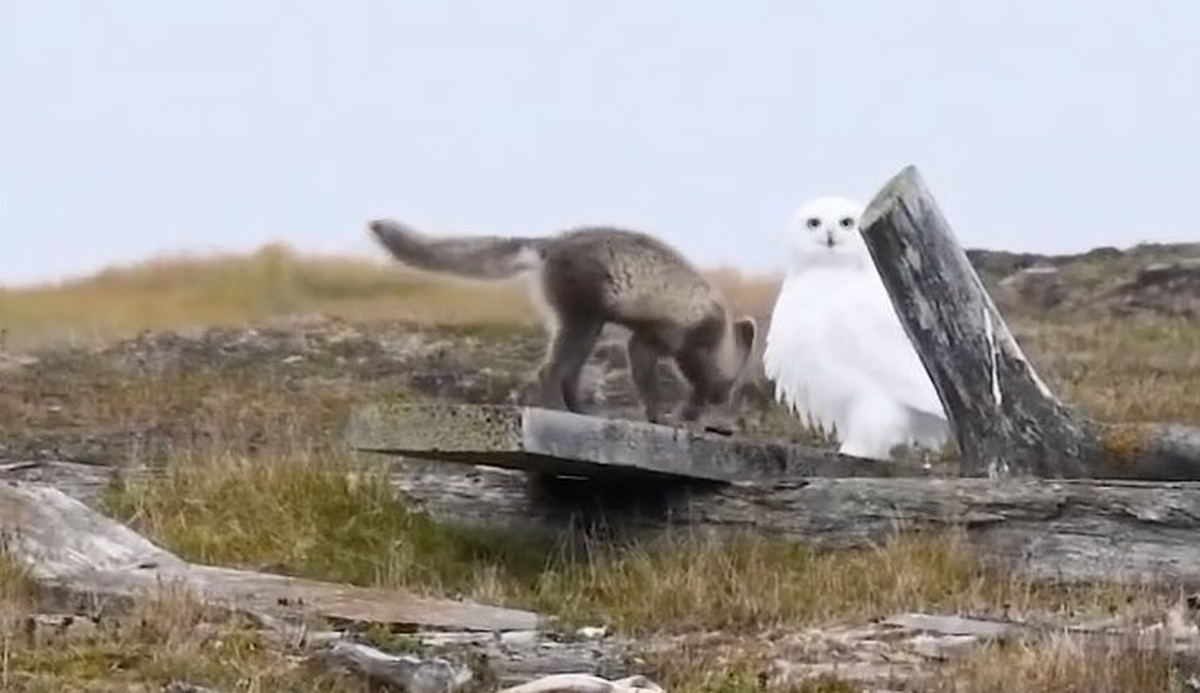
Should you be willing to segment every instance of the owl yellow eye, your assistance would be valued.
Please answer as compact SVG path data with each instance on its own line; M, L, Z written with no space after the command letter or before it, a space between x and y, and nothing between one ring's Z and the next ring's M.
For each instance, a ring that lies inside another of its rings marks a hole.
M842 228L849 228L853 226L854 222L853 218L849 217L844 217L839 222Z
M817 229L820 225L820 219L816 217L811 217L806 220L806 226L810 229Z

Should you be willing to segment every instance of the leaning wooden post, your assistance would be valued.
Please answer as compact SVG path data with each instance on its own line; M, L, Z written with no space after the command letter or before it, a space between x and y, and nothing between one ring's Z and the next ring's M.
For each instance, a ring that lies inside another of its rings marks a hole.
M1096 422L1056 398L1024 355L914 166L908 166L895 175L870 202L861 221L861 232L900 319L945 406L962 453L962 474L969 476L1111 477L1168 480L1200 480L1200 430L1150 425L1107 425Z

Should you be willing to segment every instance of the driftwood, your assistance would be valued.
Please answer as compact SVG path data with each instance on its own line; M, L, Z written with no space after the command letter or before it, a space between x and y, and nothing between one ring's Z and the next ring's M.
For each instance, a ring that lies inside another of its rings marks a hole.
M544 474L614 480L718 482L785 479L811 476L878 477L924 475L915 465L855 458L808 446L693 431L641 421L593 416L541 408L429 402L418 404L369 404L352 410L344 433L350 446L358 451L387 453L411 458L478 464Z
M832 547L870 546L903 529L961 528L981 557L1035 579L1054 579L1069 582L1148 582L1167 580L1193 584L1200 582L1200 548L1194 540L1200 528L1200 483L1160 484L1079 480L1054 482L1034 479L955 479L812 479L792 485L727 487L710 494L693 496L685 511L675 513L676 521L711 527L736 528L770 533Z
M722 535L748 533L799 541L830 548L873 546L901 530L961 528L983 556L1031 577L1060 579L1071 582L1172 580L1200 586L1200 483L1153 483L1130 481L951 478L798 478L788 481L728 484L705 488L670 486L650 489L623 481L610 485L589 481L564 482L551 493L531 495L523 474L508 470L407 460L390 455L364 454L373 466L384 469L397 491L440 521L496 530L502 529L551 537L568 533L571 521L591 524L596 517L618 535L649 538L683 528L698 534ZM0 483L0 522L10 528L57 522L57 515L77 515L87 531L104 538L115 523L45 490L38 492L54 499L35 515L14 516L7 494L13 489L45 489L38 484ZM126 571L126 581L105 587L114 596L155 584L152 569ZM118 567L138 563L139 556L161 550L140 538L126 541L143 548L105 560ZM78 485L64 475L80 466L55 467L55 484ZM69 546L47 533L53 553L71 554ZM98 591L87 584L75 586L76 602ZM329 612L348 621L353 614L342 608ZM59 513L51 508L69 504L71 512ZM22 504L35 500L21 495L15 501ZM269 582L293 580L269 575ZM206 567L220 576L228 570Z
M461 688L471 681L473 676L469 668L456 666L443 658L421 658L410 655L390 655L372 647L343 640L335 640L319 654L318 658L330 665L340 667L365 679L370 683L387 685L408 693L450 693Z
M1054 396L1019 347L915 167L908 166L891 179L869 204L861 221L862 234L900 318L947 411L961 451L963 476L1029 475L1054 478L1086 477L1155 480L1200 480L1200 430L1174 426L1105 424L1092 420Z
M559 674L549 676L505 689L498 693L665 693L662 687L643 676L637 675L613 681L586 674Z
M417 597L402 590L371 589L186 562L133 531L51 486L36 482L0 480L0 535L4 540L4 553L27 567L36 584L40 610L54 614L85 614L91 617L128 610L138 599L153 596L157 591L181 586L214 612L238 612L257 622L267 639L285 649L306 651L311 659L346 670L364 679L414 693L449 693L475 681L473 668L499 686L513 686L565 674L580 676L577 682L629 676L633 644L629 640L592 634L586 629L564 642L561 637L541 630L551 625L535 613L454 600ZM373 624L408 633L436 654L419 657L386 654L360 641L357 633ZM58 465L46 462L11 465L0 469L0 475L41 471L66 487L91 488L95 471L87 465ZM56 631L91 619L47 617L43 619ZM200 687L177 681L175 691L205 691ZM314 623L345 629L341 632L308 629ZM485 663L467 666L482 654ZM614 681L615 690L622 690L623 681Z
M161 548L124 525L102 515L51 486L19 482L0 482L0 522L8 554L27 566L53 610L85 611L97 603L119 606L172 583L194 592L208 603L257 618L261 622L292 621L313 616L340 623L379 623L408 627L496 630L525 630L538 627L541 618L532 613L463 602L424 598L397 590L373 589L190 563Z
M410 461L372 454L387 470L397 490L439 520L495 529L503 527L526 533L561 534L572 521L587 526L602 525L617 534L647 538L685 527L690 534L753 534L793 540L830 548L870 547L893 537L898 530L961 530L982 557L1034 579L1056 579L1068 582L1146 582L1164 580L1200 585L1200 483L1109 480L1047 480L1028 478L797 478L772 482L731 483L704 487L675 486L652 488L630 483L603 484L596 480L562 483L550 493L530 494L521 474L479 466L465 474L454 465Z
M717 534L748 532L766 534L828 547L863 547L881 542L899 530L961 528L984 557L1031 577L1078 581L1144 582L1164 579L1200 583L1200 549L1193 540L1200 527L1200 484L1073 480L1051 481L1023 478L850 477L844 470L899 469L903 467L846 458L820 470L813 465L777 465L774 479L722 483L657 485L600 476L531 491L522 475L477 470L465 475L460 466L398 461L392 474L398 489L426 506L439 519L494 528L507 525L523 532L559 533L572 522L632 535L658 534L672 527ZM349 430L352 445L361 450L390 453L416 451L427 459L445 458L491 466L521 468L531 439L544 445L546 437L522 435L539 411L514 407L437 404L417 406L370 406L358 411ZM595 459L623 456L633 463L646 459L629 442L645 424L575 415L559 422L555 433L573 446L568 453ZM707 455L718 455L741 441L716 435ZM681 431L674 454L684 458L694 449ZM585 423L580 436L572 437L569 422ZM604 436L585 435L594 427L603 427ZM662 438L654 451L669 450ZM574 471L565 458L559 468Z

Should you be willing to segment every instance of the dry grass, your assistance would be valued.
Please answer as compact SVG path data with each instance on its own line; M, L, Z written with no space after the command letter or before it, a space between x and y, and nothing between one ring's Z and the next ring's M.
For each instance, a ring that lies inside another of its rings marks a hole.
M1090 414L1106 421L1150 421L1192 423L1200 422L1200 398L1194 396L1200 383L1200 326L1194 318L1156 318L1099 319L1076 323L1028 324L1020 331L1018 338L1052 388L1069 401L1077 403Z
M393 263L354 258L308 257L280 244L271 244L250 255L223 255L166 257L110 269L88 277L56 284L17 288L0 288L0 329L6 330L10 348L23 348L56 342L89 343L129 336L146 329L175 329L194 326L242 325L273 317L319 313L357 319L393 319L444 324L508 325L535 323L523 286L518 280L491 284L450 279L408 270ZM769 305L778 280L746 277L732 269L717 269L707 274L728 293L734 305L748 309Z
M967 690L977 693L1008 693L1012 691L1027 691L1037 693L1124 693L1128 691L1157 691L1165 692L1183 690L1181 676L1170 661L1170 656L1160 651L1138 649L1134 644L1086 647L1078 640L1060 638L1033 646L1022 644L988 646L961 665L954 668L937 683L931 686L931 691L950 693Z
M106 498L110 511L189 559L373 585L402 586L433 594L458 594L557 613L571 622L604 623L634 634L725 631L746 651L738 660L718 659L706 652L675 652L661 659L658 675L676 691L756 691L772 633L914 608L1048 618L1159 611L1166 596L1107 586L1068 589L1034 585L985 569L955 536L898 538L872 550L829 554L751 536L720 546L682 532L648 546L574 548L446 527L404 507L374 470L352 460L336 442L347 406L367 398L404 396L387 377L371 372L344 378L336 361L297 366L221 361L163 370L138 370L79 354L26 371L0 374L0 415L6 440L125 429L160 431L168 460L163 473L114 487ZM0 322L11 345L24 347L70 340L105 340L145 329L256 323L275 317L317 312L368 321L378 318L499 326L531 324L520 289L442 282L364 261L306 258L272 246L248 257L160 260L57 286L0 292ZM0 562L0 612L5 618L2 690L122 690L180 679L230 690L355 690L297 668L288 657L236 622L196 630L200 611L179 594L145 605L142 612L83 635L31 639L20 625L33 606L21 571ZM1199 326L1183 320L1152 320L1016 324L1019 339L1053 387L1091 413L1109 420L1200 421ZM1043 648L990 648L951 670L936 690L1160 690L1172 667L1149 654L1083 652L1060 642ZM775 284L714 271L741 309L764 314ZM829 679L806 687L808 692L854 690Z
M248 623L236 618L215 623L203 604L185 592L166 589L138 603L133 611L116 620L97 620L80 617L64 620L34 619L28 615L35 590L23 584L19 597L10 593L0 605L4 608L0 629L0 689L52 693L82 691L153 691L173 682L193 683L199 680L220 690L262 691L291 690L313 693L328 691L367 691L366 687L344 677L307 668L262 636Z

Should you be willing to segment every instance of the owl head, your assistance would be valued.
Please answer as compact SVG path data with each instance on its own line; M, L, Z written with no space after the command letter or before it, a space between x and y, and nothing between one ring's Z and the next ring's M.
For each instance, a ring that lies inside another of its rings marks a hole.
M864 209L863 205L851 199L843 197L822 197L808 201L794 213L787 234L790 265L795 268L809 267L815 265L835 265L858 264L865 260L869 262L869 253L859 231L859 221Z

